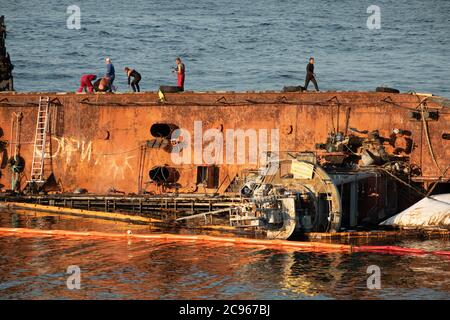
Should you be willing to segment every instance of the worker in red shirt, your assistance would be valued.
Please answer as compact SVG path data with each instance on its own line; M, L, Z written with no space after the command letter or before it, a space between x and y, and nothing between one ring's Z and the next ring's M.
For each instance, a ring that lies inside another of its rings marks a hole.
M176 60L177 67L173 71L177 73L177 86L179 89L179 91L184 91L185 73L185 66L183 62L182 64L181 58L177 57Z
M86 74L88 75L83 75L80 80L80 88L76 91L79 93L80 93L84 90L87 92L88 89L89 93L92 93L94 89L92 83L92 81L96 80L96 75L92 74ZM86 89L87 86L87 91Z

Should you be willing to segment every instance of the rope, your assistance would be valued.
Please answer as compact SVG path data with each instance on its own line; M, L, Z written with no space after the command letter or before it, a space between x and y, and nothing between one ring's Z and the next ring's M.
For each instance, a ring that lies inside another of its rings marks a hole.
M152 106L201 106L205 107L226 106L238 106L261 105L277 105L279 104L301 106L317 106L330 107L330 100L315 102L311 101L277 100L265 101L247 100L249 99L242 101L236 101L224 103L217 102L215 103L203 103L192 101L166 102L162 103L153 101L149 102L134 102L130 101L121 103L115 102L109 102L101 103L97 102L79 101L80 104L83 104L97 106ZM387 103L396 107L412 111L417 110L413 108L401 106L400 103L408 104L408 102L396 102L384 100L381 100L382 103ZM377 107L379 106L371 102L359 102L357 104L362 106ZM346 102L339 102L339 106L354 106L354 103Z
M398 177L387 170L383 168L380 167L379 169L386 173L401 183L410 188L417 193L422 196L445 204L450 205L450 203L440 200L436 199L431 196L424 193L416 188L412 185L399 178Z
M427 143L429 150L431 156L436 167L439 171L442 177L444 175L443 171L439 165L436 158L432 145L431 140L429 134L429 129L427 121L425 120L424 111L424 107L423 103L429 98L425 97L419 104L419 105L421 109L422 120L426 137Z
M433 192L435 188L438 184L438 182L435 182L434 184L427 193L427 195L429 195ZM440 176L438 180L440 180L445 177L446 172L447 174L448 169L450 169L450 164L444 171L442 175Z

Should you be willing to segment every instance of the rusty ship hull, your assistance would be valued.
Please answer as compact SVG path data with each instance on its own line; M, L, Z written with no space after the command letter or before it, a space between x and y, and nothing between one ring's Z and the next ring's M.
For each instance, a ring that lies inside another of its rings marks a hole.
M352 228L364 222L376 223L400 211L430 192L447 192L450 178L449 166L450 152L448 136L450 119L448 100L427 95L374 92L326 92L320 93L254 92L218 92L166 94L164 102L156 93L127 94L19 93L5 92L0 94L0 126L2 134L2 160L0 184L5 192L11 188L12 171L8 165L8 160L19 151L24 162L17 191L26 191L32 181L32 165L35 152L40 100L45 97L49 107L43 173L46 181L35 190L39 195L32 197L30 189L28 201L43 201L47 204L55 203L48 199L65 199L78 190L85 192L84 198L112 196L122 198L164 199L165 208L173 205L174 199L193 198L188 205L174 208L184 216L196 218L195 214L206 211L215 213L223 208L220 203L240 202L249 196L241 192L250 173L261 167L260 159L255 163L226 163L222 161L213 164L191 163L174 164L172 156L173 145L179 142L171 136L174 128L182 128L195 136L195 123L201 122L202 130L215 129L223 133L230 129L277 129L279 133L279 156L282 162L302 158L306 152L314 155L312 160L305 161L323 169L328 179L334 181L332 190L317 191L313 202L319 203L321 194L328 198L326 208L318 209L317 205L308 211L328 211L328 227L324 222L313 231L329 231ZM402 161L401 175L387 165L391 161L386 160L381 164L361 165L361 148L351 150L340 148L332 138L339 134L343 137L361 137L368 132L377 132L384 152ZM270 210L259 208L254 216L269 215L262 220L281 223ZM238 226L261 227L261 221L245 222L248 218L246 213L244 218L236 219ZM206 197L208 205L199 212L194 205ZM357 160L341 161L359 154ZM282 178L279 182L283 185L290 184ZM311 225L313 217L302 224ZM337 218L332 215L333 210L339 213ZM297 218L296 226L303 223ZM114 210L106 204L106 210ZM196 152L191 144L192 154Z

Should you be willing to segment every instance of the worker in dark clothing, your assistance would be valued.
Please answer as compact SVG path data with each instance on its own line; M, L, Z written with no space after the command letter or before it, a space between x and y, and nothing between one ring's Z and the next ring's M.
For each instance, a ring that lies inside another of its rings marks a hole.
M109 82L109 90L107 91L112 92L113 90L113 84L115 77L115 69L113 64L112 63L110 58L108 56L105 60L107 67L106 77L108 78Z
M309 62L306 68L306 76L304 89L307 90L307 88L309 84L310 81L314 84L316 91L320 91L319 90L316 79L315 80L314 65L314 59L312 56L309 60Z
M94 87L95 91L100 92L105 92L109 91L110 87L109 84L109 80L107 77L103 77L99 79L94 83Z
M131 82L131 86L134 92L140 92L139 81L140 83L141 77L141 76L136 70L125 67L125 69L124 69L127 75L128 79L128 84L130 87L130 81L132 76L133 78L133 80Z
M185 75L185 66L183 62L182 64L181 58L177 57L176 60L177 67L172 71L177 73L177 86L179 89L179 91L184 91Z
M17 192L21 191L20 190L20 182L22 174L23 171L25 166L25 162L24 158L20 155L20 145L17 145L15 149L15 153L8 161L11 171L11 187L12 191Z

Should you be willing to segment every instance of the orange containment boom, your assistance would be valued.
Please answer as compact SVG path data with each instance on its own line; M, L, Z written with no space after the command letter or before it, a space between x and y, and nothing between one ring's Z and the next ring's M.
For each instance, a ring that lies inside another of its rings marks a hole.
M431 254L450 257L450 251L439 251L429 252L424 250L411 248L406 248L394 246L357 246L341 244L335 244L315 242L305 242L281 240L271 240L231 237L221 237L201 235L188 235L166 234L157 233L151 234L133 234L129 231L128 233L113 233L88 231L86 232L63 230L47 230L23 228L0 228L0 236L32 236L75 237L86 237L94 239L111 239L142 240L146 241L151 240L180 241L178 242L202 242L223 244L261 246L282 249L292 249L301 251L316 252L340 252L344 253L361 252L372 252L377 253L422 255Z

